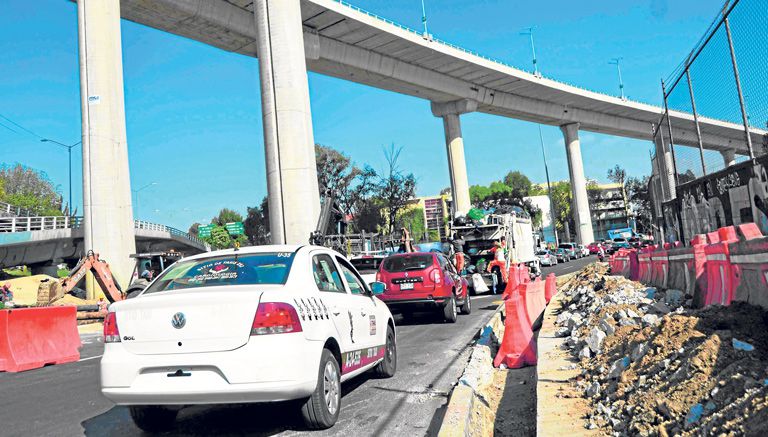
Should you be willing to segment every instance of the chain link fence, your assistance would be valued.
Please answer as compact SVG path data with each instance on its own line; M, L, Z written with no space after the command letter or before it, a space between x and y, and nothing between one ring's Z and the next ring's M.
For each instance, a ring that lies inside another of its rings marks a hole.
M722 226L754 221L768 231L768 99L768 39L766 35L768 20L768 6L765 0L726 0L725 4L694 48L667 79L661 82L664 99L664 110L653 129L654 154L652 158L653 174L649 186L653 199L653 213L660 236L667 241L685 240L698 233L707 232Z
M676 198L676 186L719 171L731 165L764 155L768 152L768 137L764 134L768 126L768 54L768 39L765 34L768 21L768 9L764 0L737 0L728 1L689 55L662 84L666 109L654 129L654 139L661 178L670 175L671 184L665 187L663 197L666 201ZM717 144L715 132L704 130L699 122L703 119L736 129L742 129L744 133L740 139L732 138ZM751 133L748 141L747 130Z

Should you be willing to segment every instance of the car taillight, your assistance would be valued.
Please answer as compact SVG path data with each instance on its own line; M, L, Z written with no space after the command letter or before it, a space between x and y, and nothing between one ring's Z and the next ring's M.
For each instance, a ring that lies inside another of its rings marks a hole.
M381 274L382 273L378 272L376 274L376 281L378 282L382 282L382 279Z
M121 342L120 335L117 324L116 317L116 313L112 312L108 312L104 320L103 329L104 343L110 343Z
M257 309L251 330L251 336L297 332L302 332L302 328L295 308L287 303L271 302L267 303L260 303Z
M430 275L431 280L436 284L439 284L441 281L441 275L439 270L437 269L433 269Z

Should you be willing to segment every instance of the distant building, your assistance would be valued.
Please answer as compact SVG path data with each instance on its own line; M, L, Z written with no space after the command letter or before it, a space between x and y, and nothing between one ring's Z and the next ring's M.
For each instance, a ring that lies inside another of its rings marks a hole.
M418 203L418 207L422 208L424 212L424 220L427 233L436 236L441 241L448 237L449 228L450 206L452 199L447 193L442 195L419 197L415 199Z
M631 225L632 221L628 213L630 209L625 199L621 184L613 183L607 184L599 184L597 189L589 190L590 212L595 239L601 239L608 238L607 231L612 229L625 228Z
M540 195L534 196L525 197L524 200L528 200L541 211L542 220L541 221L541 229L539 230L542 236L543 241L550 243L555 243L555 230L553 218L551 212L551 205L549 197L546 195Z

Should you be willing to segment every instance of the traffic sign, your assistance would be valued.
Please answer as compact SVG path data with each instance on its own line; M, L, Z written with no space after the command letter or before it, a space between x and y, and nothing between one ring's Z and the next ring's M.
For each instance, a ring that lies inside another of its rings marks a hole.
M213 223L208 225L202 225L198 227L198 237L201 238L207 238L211 236L211 232L214 227Z
M244 226L242 222L229 222L231 223L226 223L225 226L226 230L228 231L230 235L243 235L244 233Z

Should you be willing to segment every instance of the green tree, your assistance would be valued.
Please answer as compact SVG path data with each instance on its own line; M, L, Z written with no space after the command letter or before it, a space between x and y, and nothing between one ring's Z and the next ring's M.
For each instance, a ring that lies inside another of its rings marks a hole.
M470 200L472 204L476 205L486 200L491 195L491 191L488 187L480 185L473 185L469 187Z
M512 190L513 197L522 198L530 195L532 184L528 177L519 171L510 171L503 179L504 184Z
M233 210L224 207L217 215L211 219L212 228L210 236L201 238L204 241L211 245L213 249L220 249L233 248L236 241L241 245L245 245L249 242L245 235L231 236L225 227L225 223L236 222L242 222L243 218L241 214Z
M648 234L652 233L652 205L649 190L649 177L645 176L641 178L628 177L626 184L630 206L633 211L638 227L638 231Z
M269 244L271 240L270 226L269 221L269 205L267 195L262 200L260 206L247 208L247 216L244 222L245 233L247 237L252 245L260 245Z
M361 232L366 232L370 233L379 232L384 227L385 223L382 213L384 209L384 201L377 197L371 197L368 201L362 205L355 217L355 227Z
M2 188L0 192L0 200L44 216L61 216L65 210L59 190L48 177L45 172L35 170L20 164L12 166L3 165L0 169L0 184Z
M413 174L403 174L398 165L398 160L403 147L397 148L393 144L389 149L385 149L384 153L387 163L387 167L386 174L379 176L379 181L376 192L377 196L382 200L386 208L390 235L394 234L398 215L402 209L406 207L415 194L416 180Z
M571 233L575 231L575 224L572 215L571 209L572 195L570 182L557 182L552 184L552 200L554 204L556 217L555 223L558 230L565 230L565 223L568 222Z
M416 207L418 208L408 208L399 213L397 220L398 224L398 227L403 227L409 230L412 238L416 241L422 241L427 239L430 237L426 233L426 228L424 218L424 209Z
M327 193L331 195L335 204L343 215L350 215L355 216L374 191L376 187L376 172L369 166L365 166L361 169L354 165L348 156L332 148L316 144L315 151L318 182L321 198Z

